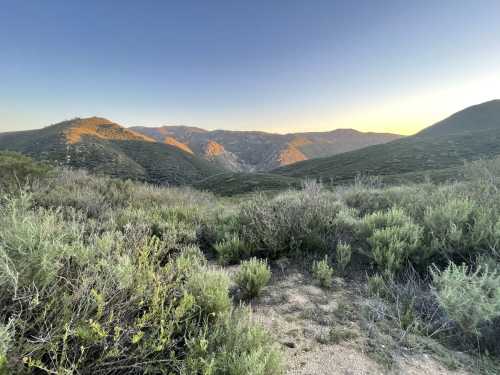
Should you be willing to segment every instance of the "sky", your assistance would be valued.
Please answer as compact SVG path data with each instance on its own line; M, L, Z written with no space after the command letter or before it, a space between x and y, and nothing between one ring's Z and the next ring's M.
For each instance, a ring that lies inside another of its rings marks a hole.
M339 128L354 128L359 130L411 134L467 106L500 97L500 0L345 1L325 0L182 1L38 0L0 0L0 132L37 128L75 117L103 116L125 126L191 125L210 129L259 130L271 132L324 131Z

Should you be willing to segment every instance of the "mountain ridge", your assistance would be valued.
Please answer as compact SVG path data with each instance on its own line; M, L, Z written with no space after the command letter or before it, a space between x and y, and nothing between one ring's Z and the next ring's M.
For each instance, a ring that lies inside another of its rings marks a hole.
M195 155L211 161L233 172L266 172L280 166L294 163L319 157L332 155L365 147L370 145L383 143L403 137L399 135L388 133L362 132L352 129L337 129L325 132L307 132L282 134L258 131L224 130L207 130L196 127L167 125L159 127L130 127L129 129L162 142L168 137L192 150ZM222 150L216 157L211 153L207 154L206 150L215 144Z
M173 185L190 184L214 174L224 172L220 168L176 146L157 142L153 139L137 133L109 120L99 117L69 119L40 129L18 132L0 133L0 150L7 150L20 152L41 160L46 160L64 166L76 168L83 168L94 172L122 178L128 178L158 184L166 184Z
M414 175L431 174L433 170L453 169L461 165L466 161L494 157L500 154L500 100L493 100L465 108L411 136L385 143L328 157L304 161L288 166L280 167L270 172L285 176L299 178L314 178L326 180L336 183L347 183L352 181L358 174L378 176L396 176L402 174Z

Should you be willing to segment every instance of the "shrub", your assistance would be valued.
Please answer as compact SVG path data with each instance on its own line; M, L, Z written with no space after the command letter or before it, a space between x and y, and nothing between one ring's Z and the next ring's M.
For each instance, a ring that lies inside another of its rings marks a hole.
M378 211L386 210L391 208L394 202L389 199L384 191L364 188L356 188L347 189L346 193L342 196L347 206L358 210L362 216L368 214Z
M342 207L336 215L332 222L329 230L332 238L332 241L337 243L341 242L349 244L358 243L360 242L358 233L360 232L360 226L362 225L362 221L359 218L359 213L356 209Z
M86 213L93 188L97 191L106 186L108 179L80 175L76 177L66 170L68 177L63 190L72 196L66 200L61 192L44 199L42 192L47 186L31 195L21 192L17 198L0 198L0 373L155 373L198 373L187 370L187 353L191 352L188 342L196 342L208 349L197 354L198 363L215 364L212 374L233 373L252 373L258 375L280 374L279 354L263 330L252 323L246 315L230 312L229 279L226 274L207 268L207 262L196 243L196 229L209 215L211 208L202 205L195 209L191 205L192 193L184 193L179 189L146 189L135 183L110 184L111 193L102 191L95 196L105 196L106 206L91 216ZM83 187L73 185L76 181L88 182L85 187L89 189L83 200L78 199ZM137 193L145 200L139 203L133 201ZM14 318L10 324L4 325L9 316ZM150 223L158 225L157 232Z
M402 226L406 225L412 221L405 213L403 209L396 207L386 211L378 211L364 217L361 226L361 234L365 234L368 238L375 230L390 227Z
M340 241L337 245L336 252L337 258L337 262L341 271L344 271L351 261L352 251L350 244L345 243Z
M402 267L409 261L418 262L421 255L415 252L418 250L422 234L422 228L416 224L399 208L394 208L385 212L379 212L366 216L363 221L362 231L363 235L367 236L371 256L380 270L389 273L395 273L401 271Z
M187 282L187 291L195 297L195 302L200 308L205 315L217 315L228 311L230 307L231 303L228 292L230 280L227 275L218 271L205 270L201 272L195 272L191 274Z
M420 227L415 225L406 225L402 227L394 226L375 230L373 234L369 239L369 242L372 247L372 256L379 269L385 272L394 273L401 271L406 262L413 258L415 252L418 248L421 232Z
M216 253L219 262L224 265L238 262L238 261L247 257L250 252L246 244L242 241L239 238L235 233L233 235L214 245L214 249Z
M48 176L51 168L48 164L37 162L29 157L13 152L4 152L0 152L0 190L5 190L15 192L25 187L36 180L42 179Z
M385 280L384 277L378 274L376 274L367 278L367 285L368 293L370 296L374 296L383 297L387 295L387 285Z
M329 249L332 244L332 224L335 217L341 208L341 204L337 202L334 194L323 192L317 185L309 184L303 191L282 193L271 199L267 198L263 195L252 198L242 204L240 212L241 234L243 240L253 246L264 256L270 258L275 258L292 253L299 254L303 252Z
M273 342L268 332L261 327L252 322L250 310L246 308L238 308L224 315L211 330L204 330L204 334L188 342L188 350L184 374L213 374L252 375L278 375L283 374L283 367L282 354Z
M242 291L243 295L248 298L252 298L258 296L260 293L262 288L269 282L271 275L270 268L265 260L260 260L254 257L247 261L243 261L235 279L236 282Z
M436 269L432 271L434 291L439 303L451 319L455 321L462 329L466 333L480 335L480 327L482 323L488 322L500 316L500 275L495 271L489 271L486 267L484 270L480 267L473 272L465 265L458 266L452 263L443 272Z
M9 350L13 340L13 331L12 333L13 325L13 321L9 321L9 323L5 325L0 323L0 375L7 375L9 374L7 366L8 350Z
M312 268L312 273L315 280L318 281L321 286L327 288L331 286L333 278L333 269L329 265L328 261L328 257L325 256L324 260L318 261L314 261Z
M53 282L59 270L64 266L62 259L70 254L78 253L82 248L80 227L77 221L78 217L73 218L73 222L67 222L58 211L42 209L31 210L31 195L23 194L18 198L8 199L4 207L0 209L0 264L0 286L15 293L18 288L32 286L41 289Z
M438 205L428 207L425 212L424 219L424 223L426 234L426 241L428 245L431 257L441 257L452 256L457 252L463 252L470 247L470 238L469 234L473 224L473 216L474 210L473 203L468 199L450 198Z

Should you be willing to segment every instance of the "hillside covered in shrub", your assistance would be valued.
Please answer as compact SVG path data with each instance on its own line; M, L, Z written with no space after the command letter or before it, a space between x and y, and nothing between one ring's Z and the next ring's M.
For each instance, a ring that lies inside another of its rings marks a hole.
M316 338L320 346L335 345L361 334L362 351L390 369L397 351L429 353L450 368L492 374L500 372L498 338L500 334L500 162L496 160L466 163L463 181L438 185L431 183L383 187L377 179L360 179L352 186L328 190L310 181L299 190L290 190L270 195L256 194L236 199L222 198L188 188L165 188L92 175L79 171L53 169L16 154L0 154L0 162L16 160L21 172L1 170L0 210L0 373L107 374L236 374L272 375L284 373L292 360L286 352L296 344L279 342L272 330L253 319L251 311L257 307L269 287L287 272L285 264L294 264L319 287L327 289L350 289L360 302L354 309L339 304L333 315L343 318L324 322L330 333ZM355 336L345 322L348 315L360 330Z

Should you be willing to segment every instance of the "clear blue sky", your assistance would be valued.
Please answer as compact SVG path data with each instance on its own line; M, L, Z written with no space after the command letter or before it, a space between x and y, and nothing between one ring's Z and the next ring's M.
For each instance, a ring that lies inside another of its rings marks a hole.
M255 129L272 131L323 130L346 127L378 131L397 131L409 134L464 106L500 97L500 0L381 1L288 0L274 1L186 1L0 0L0 131L35 128L77 116L102 115L126 126L141 125L186 124L208 128Z

